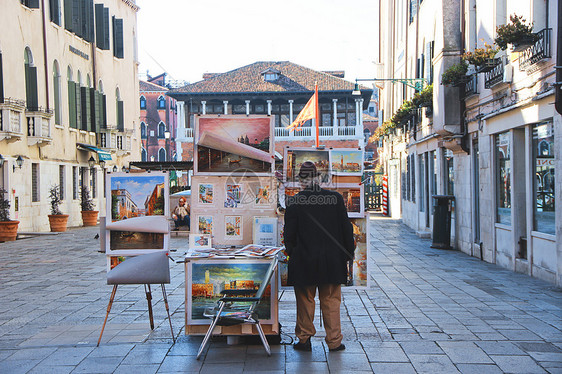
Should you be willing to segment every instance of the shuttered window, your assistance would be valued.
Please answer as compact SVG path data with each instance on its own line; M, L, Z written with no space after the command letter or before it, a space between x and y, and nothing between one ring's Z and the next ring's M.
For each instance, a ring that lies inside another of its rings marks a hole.
M87 41L92 42L94 41L94 13L93 0L75 0L81 2L80 6L81 10L81 20L80 18L81 31L80 36Z
M118 99L117 104L117 130L123 132L124 130L124 118L123 101L119 101Z
M72 167L73 179L73 198L74 200L78 199L78 174L77 176L78 168L75 166Z
M72 81L68 81L68 95L69 117L69 124L70 128L77 128L76 113L76 87L75 89L76 84Z
M31 174L32 180L32 202L38 202L39 200L39 164L37 163L32 163L32 176Z
M103 6L103 4L95 4L95 15L96 37L96 43L97 47L103 50L109 50L110 46L109 21L109 9Z
M75 103L76 113L76 124L77 128L81 129L82 123L82 114L81 110L82 106L81 95L81 88L78 82L75 85L76 99Z
M60 26L61 24L61 17L60 0L49 0L49 6L50 20Z
M27 110L37 111L38 107L37 80L37 68L28 64L25 64L25 69L26 91L26 106Z
M86 87L81 87L80 92L81 90L81 129L85 131L92 131L91 115L90 98L90 89Z
M101 95L101 97L100 108L102 112L101 121L101 128L106 129L107 129L107 106L106 95Z
M74 30L72 29L73 9L73 0L64 0L64 26L66 30L70 31Z
M21 4L22 4L29 8L35 9L39 9L39 0L20 0Z
M98 111L98 105L97 94L99 93L92 88L90 90L90 120L91 124L90 131L94 132L98 132L99 128L98 123L99 121L98 116L99 118Z
M65 166L63 165L59 165L59 178L60 194L61 200L64 200L65 198Z
M113 19L113 52L115 57L120 58L124 58L123 31L123 19L120 19L113 16L112 21Z

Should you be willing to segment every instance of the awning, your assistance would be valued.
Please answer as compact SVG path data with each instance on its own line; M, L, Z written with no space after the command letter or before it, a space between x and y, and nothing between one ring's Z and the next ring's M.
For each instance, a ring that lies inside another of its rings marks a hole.
M99 161L107 161L112 160L111 154L108 152L94 146L87 144L81 143L77 143L77 148L81 150L89 151L97 153Z

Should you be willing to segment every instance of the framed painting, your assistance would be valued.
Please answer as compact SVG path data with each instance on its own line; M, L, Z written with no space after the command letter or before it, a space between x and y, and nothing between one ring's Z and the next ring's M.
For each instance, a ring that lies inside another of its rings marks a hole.
M244 198L242 184L231 184L227 183L225 186L225 197L224 208L235 208L240 206L243 202Z
M264 206L271 205L272 200L271 187L270 185L266 184L264 185L259 185L255 186L255 198L254 202L256 206L261 207L259 206Z
M199 234L208 234L212 235L213 227L213 216L203 215L199 215L201 216L197 216L197 220L196 222L197 226L197 230Z
M228 289L247 290L254 293L259 287L268 269L270 261L259 259L245 259L235 260L213 259L204 259L191 261L186 264L186 284L187 288L186 301L187 325L202 325L210 323L210 319L204 317L203 313L206 308L213 307L222 296L221 291ZM263 299L258 305L257 311L260 317L260 323L269 324L277 322L277 285L275 274L265 291Z
M298 182L297 173L298 175L301 165L306 161L310 161L314 163L318 172L318 177L321 184L327 184L331 183L330 164L330 152L327 150L320 150L308 148L286 148L284 158L284 171L285 181L290 182Z
M363 185L351 184L339 184L334 190L338 192L342 195L348 214L349 218L359 218L364 217L365 212L364 209L364 200Z
M348 279L347 286L360 288L369 286L368 267L368 253L367 249L368 245L368 216L365 218L352 218L351 222L353 226L353 233L356 244L353 263L352 266L348 266Z
M211 235L209 234L190 234L189 237L189 248L192 249L208 249L212 248L211 245Z
M137 217L157 215L170 217L169 196L169 189L168 174L165 172L152 172L150 173L108 173L106 177L106 196L111 197L106 199L106 212L111 212L111 221L118 221Z
M363 157L364 159L363 151L359 149L330 149L330 158L331 170L333 174L345 176L347 175L352 176L361 176L363 171Z
M194 173L202 175L219 175L223 174L252 175L266 175L273 172L274 164L273 131L274 116L240 116L228 115L224 116L206 115L196 117L195 126L194 163Z
M213 184L207 183L200 183L198 186L198 201L200 204L207 205L213 205L214 203L214 188Z
M241 239L243 234L242 216L236 215L231 216L225 216L225 237L228 241L228 239Z

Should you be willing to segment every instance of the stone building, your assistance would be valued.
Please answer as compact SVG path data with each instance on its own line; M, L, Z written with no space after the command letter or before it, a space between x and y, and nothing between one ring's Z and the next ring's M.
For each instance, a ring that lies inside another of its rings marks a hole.
M140 130L142 146L141 151L141 157L142 161L176 161L176 147L175 145L177 126L176 104L174 99L166 95L169 89L165 85L165 73L158 76L150 78L146 81L139 81L140 93L139 101L140 107Z
M206 74L203 80L177 89L170 90L167 94L177 100L178 126L177 146L178 160L192 160L195 115L204 114L231 114L238 115L265 114L275 116L275 150L282 155L286 146L299 147L313 147L315 143L315 127L312 120L305 123L301 131L289 132L286 128L295 118L313 94L315 82L318 82L320 114L319 138L321 143L327 147L342 148L364 147L364 138L362 122L362 112L367 109L373 89L362 87L360 95L353 95L354 84L343 79L344 75L343 71L319 72L287 61L282 62L258 62L221 74Z
M432 195L453 195L452 242L456 249L509 269L541 278L558 285L562 284L562 242L560 197L562 188L554 182L554 170L560 167L560 116L555 110L555 70L558 18L558 1L475 0L463 1L419 0L399 1L402 6L393 7L394 1L381 1L381 32L391 37L381 40L381 77L408 79L423 78L425 85L433 82L433 102L431 107L417 108L384 134L382 156L389 182L390 213L394 217L399 217L422 236L430 236L433 228ZM513 13L533 23L534 40L523 46L508 45L507 50L500 50L483 66L469 66L466 74L454 85L442 85L442 74L451 66L460 63L462 54L493 43L498 34L496 27L509 23ZM381 123L389 120L402 104L413 97L415 90L406 85L385 83L380 95Z
M136 16L138 8L132 0L82 0L23 1L8 0L1 2L0 23L4 30L0 35L0 186L7 190L11 204L11 218L20 220L19 231L49 231L49 188L54 185L61 185L63 199L61 212L69 214L69 226L81 225L79 190L82 185L88 186L101 215L105 215L105 199L103 171L98 161L104 161L106 169L120 169L131 160L140 159L140 142L134 129L138 127L137 31Z

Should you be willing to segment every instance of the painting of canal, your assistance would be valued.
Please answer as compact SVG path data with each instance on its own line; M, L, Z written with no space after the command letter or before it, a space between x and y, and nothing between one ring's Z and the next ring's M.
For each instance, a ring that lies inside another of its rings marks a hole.
M108 174L108 177L111 190L111 212L112 222L135 217L154 215L165 215L166 175L147 174L141 175L131 175L127 174L124 176Z
M363 162L363 152L360 150L331 150L331 163L332 173L340 175L361 175L362 168Z
M209 322L209 320L203 316L204 309L214 307L222 296L221 292L225 290L236 289L249 291L244 296L252 296L259 288L269 266L267 262L256 263L208 262L201 262L195 261L190 264L191 268L191 311L190 316L192 321ZM271 285L268 285L264 293L262 300L256 309L260 319L262 321L271 319Z
M287 151L286 156L286 172L287 181L298 181L297 176L303 163L306 161L310 161L314 163L317 169L320 183L330 183L330 174L329 151L325 150L306 150L292 149Z

